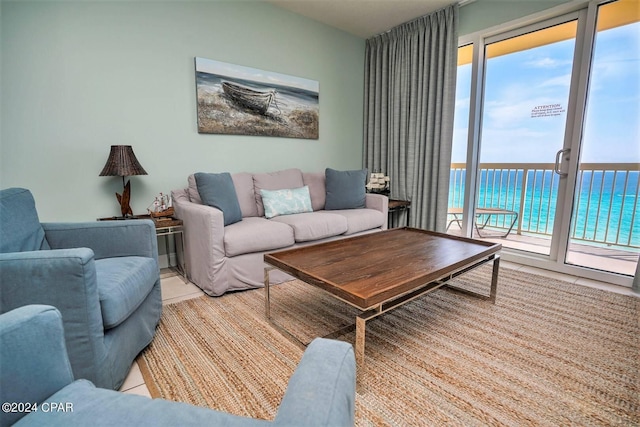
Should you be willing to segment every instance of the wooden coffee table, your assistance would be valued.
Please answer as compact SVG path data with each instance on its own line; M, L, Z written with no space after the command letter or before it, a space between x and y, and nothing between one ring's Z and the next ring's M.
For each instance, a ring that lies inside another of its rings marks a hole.
M364 361L366 322L419 297L443 287L450 279L493 260L493 272L488 296L449 286L453 289L495 302L499 267L499 253L503 245L411 228L399 228L380 232L277 252L264 255L264 260L268 265L265 269L266 317L288 336L295 338L293 334L289 333L271 319L269 273L275 267L309 284L319 288L362 311L355 319L356 334L355 351L357 367L358 384L362 383L361 377L364 370ZM330 335L336 337L345 330Z

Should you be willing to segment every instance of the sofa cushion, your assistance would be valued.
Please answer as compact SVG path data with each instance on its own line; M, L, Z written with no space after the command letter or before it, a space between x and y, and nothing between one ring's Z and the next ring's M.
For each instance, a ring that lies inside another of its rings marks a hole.
M268 190L261 190L261 194L266 218L269 219L281 215L287 215L313 211L308 186L304 186L296 189Z
M384 224L385 219L383 213L377 210L364 208L366 209L355 209L335 210L330 212L343 217L347 220L347 231L343 234L348 235L380 227Z
M33 251L50 248L39 220L35 205L34 198L29 190L21 188L11 188L0 191L0 253L20 252L27 251Z
M303 172L303 181L309 188L312 206L314 211L322 210L325 209L326 192L325 181L325 173L321 172Z
M188 189L189 200L194 203L201 204L203 204L199 194L198 191L196 182L194 174L192 174L188 176L188 186L187 191Z
M254 191L258 213L258 216L264 216L264 209L260 190L277 190L284 189L299 188L304 186L301 169L289 169L270 173L253 174Z
M105 330L116 327L130 316L140 305L151 291L158 277L158 263L152 258L131 256L100 259L95 261L97 283L103 322Z
M259 216L254 191L253 175L245 172L246 173L236 173L232 174L232 178L236 192L237 197L242 213L242 217L254 217Z
M217 174L209 173L196 173L195 176L198 192L202 200L203 204L217 208L223 212L224 224L225 226L242 220L242 214L231 175L228 173L221 173Z
M240 222L225 227L224 232L224 244L226 256L230 257L247 253L272 250L283 248L295 244L293 229L290 226L260 217L249 217Z
M326 195L325 210L331 210L346 209L365 208L367 169L346 171L339 171L329 168L325 169L326 181Z
M280 222L288 225L293 229L295 241L300 242L311 241L339 235L345 233L348 229L347 219L343 216L325 212L317 212L295 214L275 217L269 221Z
M253 179L253 175L249 173L235 173L231 175L236 192L237 197L243 217L254 216L258 216L258 214L254 192ZM194 176L192 173L188 178L188 186L187 191L191 202L199 204L203 204L203 203L198 192L196 181Z

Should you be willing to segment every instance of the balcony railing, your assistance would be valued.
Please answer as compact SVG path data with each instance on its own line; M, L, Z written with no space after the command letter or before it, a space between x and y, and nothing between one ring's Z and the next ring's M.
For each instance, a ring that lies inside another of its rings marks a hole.
M640 163L582 163L578 171L571 226L571 239L597 244L634 248L640 248ZM519 234L529 234L551 236L555 217L559 176L553 172L555 164L551 163L483 163L480 167L477 206L483 208L499 208L518 212L518 219L513 231ZM462 207L464 197L465 163L452 163L449 197L449 208ZM510 227L510 218L503 216L489 217L488 227L505 230Z

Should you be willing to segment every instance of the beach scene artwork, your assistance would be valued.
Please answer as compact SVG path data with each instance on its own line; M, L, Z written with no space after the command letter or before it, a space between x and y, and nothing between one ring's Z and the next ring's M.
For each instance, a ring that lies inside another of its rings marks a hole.
M197 97L197 110L198 132L206 134L226 134L314 139L319 138L319 85L317 81L218 61L195 57L195 70Z

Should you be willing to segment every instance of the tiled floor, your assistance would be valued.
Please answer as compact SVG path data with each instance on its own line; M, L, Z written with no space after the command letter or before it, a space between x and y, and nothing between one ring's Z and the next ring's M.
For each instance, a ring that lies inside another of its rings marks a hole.
M591 244L581 243L572 240L569 245L569 250L567 254L567 264L597 269L606 264L606 270L616 273L627 275L634 275L638 259L638 253L629 248L621 247L602 247ZM549 254L551 242L550 236L540 236L524 234L520 235L515 232L509 234L506 238L500 237L504 232L493 230L485 231L487 237L481 237L474 231L474 238L500 244L505 248L542 255ZM447 233L454 235L462 235L461 230L454 225Z
M161 276L162 286L163 304L169 304L204 295L204 293L196 286L190 283L185 283L181 276L177 275L170 270L163 270ZM518 264L502 260L500 264L500 268L508 268L538 274L572 283L606 290L623 294L639 296L629 288L618 286L583 278L580 278L559 273ZM149 391L144 383L144 379L136 362L134 362L129 374L120 390L126 393L137 394L150 397Z

